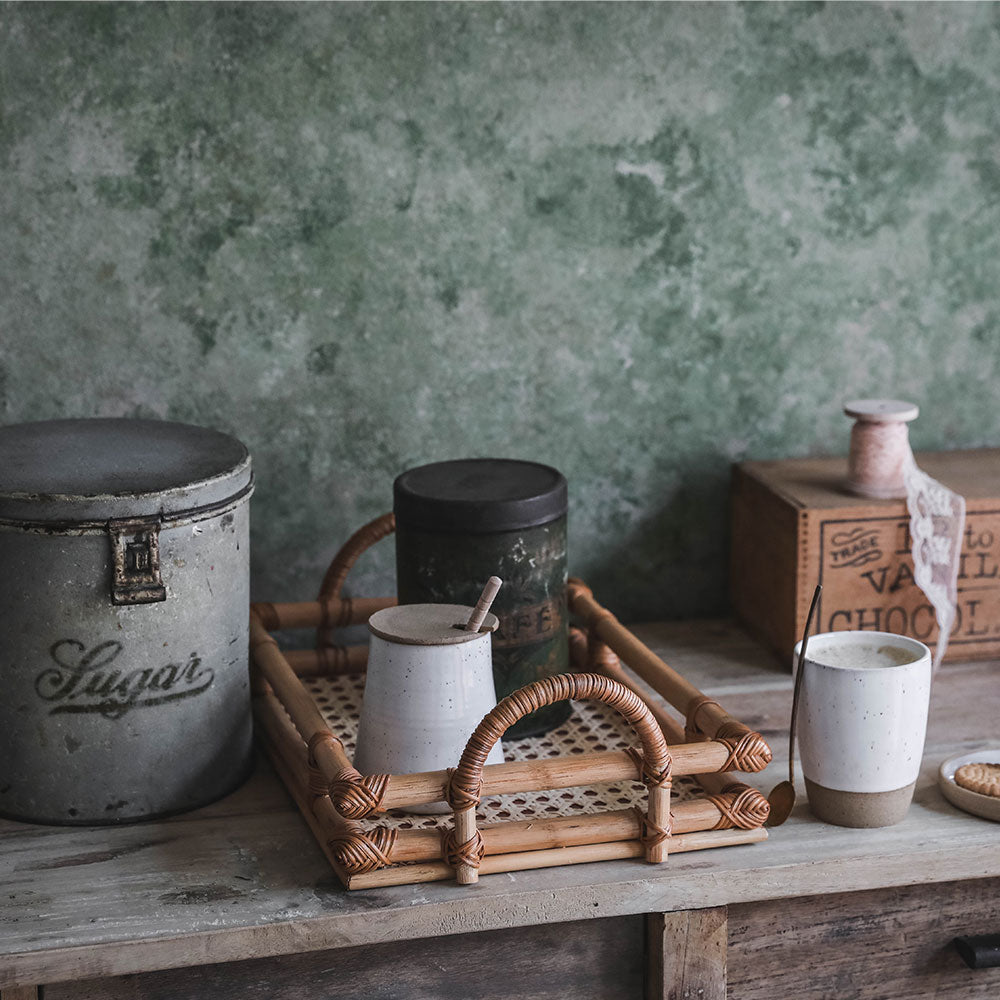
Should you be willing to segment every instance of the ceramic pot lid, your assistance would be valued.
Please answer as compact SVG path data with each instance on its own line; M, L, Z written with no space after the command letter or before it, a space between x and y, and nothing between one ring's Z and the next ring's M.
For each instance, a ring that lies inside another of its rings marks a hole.
M498 617L488 612L479 632L466 632L462 627L472 614L473 608L469 606L441 604L408 604L382 609L369 617L368 626L373 634L387 641L410 645L450 645L472 641L495 631L499 624Z

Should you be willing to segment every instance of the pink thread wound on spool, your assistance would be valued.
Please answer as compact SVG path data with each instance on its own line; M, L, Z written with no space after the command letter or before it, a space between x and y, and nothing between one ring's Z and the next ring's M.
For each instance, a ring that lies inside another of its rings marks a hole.
M906 497L904 471L911 454L908 439L908 422L918 417L919 409L915 404L899 400L885 400L863 399L844 403L844 413L856 420L851 432L847 488L857 495L881 499Z

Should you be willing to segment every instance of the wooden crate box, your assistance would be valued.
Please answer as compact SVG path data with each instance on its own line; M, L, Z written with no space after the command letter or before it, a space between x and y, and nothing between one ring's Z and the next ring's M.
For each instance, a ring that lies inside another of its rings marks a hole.
M731 512L731 599L737 618L791 666L792 650L801 635L816 583L823 585L814 633L852 629L888 631L916 638L934 647L938 631L933 608L914 581L906 500L877 500L850 495L844 486L847 472L846 457L741 463L734 467ZM967 515L958 581L958 612L946 659L987 659L1000 655L1000 448L918 454L920 468L967 499Z

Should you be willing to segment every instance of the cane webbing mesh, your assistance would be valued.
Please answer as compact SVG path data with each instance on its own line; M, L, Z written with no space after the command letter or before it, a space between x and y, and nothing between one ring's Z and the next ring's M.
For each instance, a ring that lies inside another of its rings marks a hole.
M645 808L646 788L640 781L622 781L573 788L484 797L477 811L480 824L486 825L564 815L591 814L637 807ZM573 713L565 723L545 735L503 742L505 761L533 760L605 750L623 750L638 745L638 737L615 710L599 701L573 702ZM342 741L349 756L353 758L365 675L342 675L330 678L311 678L303 680L333 734ZM451 810L442 815L420 815L395 810L377 816L378 824L397 829L435 829L451 823ZM701 791L692 779L676 778L673 784L671 799L676 802L696 797Z

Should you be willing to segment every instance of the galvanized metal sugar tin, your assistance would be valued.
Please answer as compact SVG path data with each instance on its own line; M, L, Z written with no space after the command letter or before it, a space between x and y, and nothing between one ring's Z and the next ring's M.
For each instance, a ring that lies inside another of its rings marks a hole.
M394 483L397 589L400 604L475 603L487 579L495 574L504 581L491 609L501 622L493 637L493 667L497 699L533 681L565 671L569 668L567 590L567 481L556 469L538 463L504 459L477 458L435 463L406 471ZM513 725L504 738L541 734L564 722L572 710L566 701L539 709Z
M0 678L0 815L43 823L111 824L178 812L208 803L232 790L249 772L252 733L247 661L249 589L248 501L253 488L250 455L241 443L227 434L183 424L149 420L94 419L48 421L0 428Z

